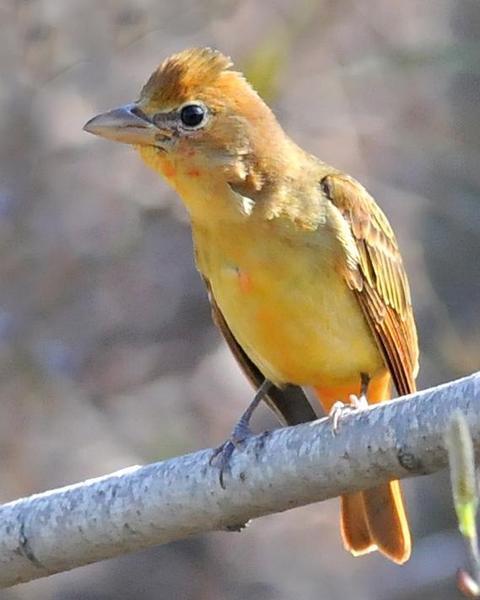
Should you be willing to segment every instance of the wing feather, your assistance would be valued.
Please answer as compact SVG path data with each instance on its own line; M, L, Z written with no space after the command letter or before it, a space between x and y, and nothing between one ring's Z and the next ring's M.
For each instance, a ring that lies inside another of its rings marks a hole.
M386 217L374 200L360 184L350 177L340 174L331 174L324 177L321 182L322 191L348 222L358 251L358 264L352 269L351 265L344 269L344 274L350 287L354 290L367 320L381 350L398 392L403 395L415 391L415 378L418 371L418 342L407 277L394 233Z

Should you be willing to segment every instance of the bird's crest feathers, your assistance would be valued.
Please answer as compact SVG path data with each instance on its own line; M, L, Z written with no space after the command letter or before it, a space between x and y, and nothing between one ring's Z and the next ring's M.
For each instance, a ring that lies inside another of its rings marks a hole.
M141 99L145 99L154 104L165 105L178 103L186 100L197 92L215 84L221 74L232 66L232 60L218 51L208 47L206 48L194 48L185 50L166 59L153 73L141 92Z

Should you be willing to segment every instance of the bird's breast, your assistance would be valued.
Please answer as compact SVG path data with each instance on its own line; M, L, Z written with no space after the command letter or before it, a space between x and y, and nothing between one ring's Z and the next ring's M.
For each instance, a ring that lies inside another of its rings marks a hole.
M315 243L311 243L311 233L296 232L294 236L285 235L274 221L247 222L241 223L193 227L198 267L210 283L213 295L234 336L252 360L268 378L277 383L292 383L306 385L334 385L357 380L360 372L373 373L383 366L381 357L355 297L337 270L339 247L332 233L327 228L315 236Z

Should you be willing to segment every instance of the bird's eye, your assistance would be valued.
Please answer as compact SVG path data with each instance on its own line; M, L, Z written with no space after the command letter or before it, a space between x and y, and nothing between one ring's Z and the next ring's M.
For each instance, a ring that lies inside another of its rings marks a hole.
M180 118L184 126L188 128L195 128L200 126L205 119L206 111L204 107L198 104L188 104L183 107L180 112Z

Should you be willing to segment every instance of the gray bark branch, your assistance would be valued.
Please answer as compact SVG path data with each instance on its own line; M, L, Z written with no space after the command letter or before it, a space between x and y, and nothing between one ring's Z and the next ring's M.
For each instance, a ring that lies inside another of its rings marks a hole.
M249 439L232 457L231 471L225 475L226 489L220 488L217 468L209 466L210 449L141 467L135 466L110 475L28 497L0 506L0 587L5 587L151 546L214 530L238 528L250 519L338 496L343 493L368 488L388 480L432 473L447 466L448 460L444 436L453 410L460 409L465 416L472 434L476 452L480 451L480 372L468 377L356 413L347 414L341 421L338 433L334 437L329 419L274 431L267 435Z

